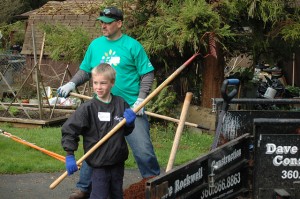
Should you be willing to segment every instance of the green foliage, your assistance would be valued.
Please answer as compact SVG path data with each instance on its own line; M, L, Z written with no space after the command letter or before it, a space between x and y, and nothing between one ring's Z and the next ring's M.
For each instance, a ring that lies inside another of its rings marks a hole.
M248 67L238 67L237 69L232 71L229 75L230 78L236 78L240 80L241 81L248 81L252 80L254 76L254 72L252 68Z
M11 98L7 97L6 97L1 100L4 102L9 103L13 100Z
M14 106L10 106L10 108L8 110L9 113L15 116L21 111L16 107ZM2 100L5 102L8 101L6 102L11 102L11 99L7 98ZM2 106L0 106L0 110L3 111L8 109L6 108L5 108Z
M299 96L300 98L300 87L292 86L289 85L284 88L289 91L292 95L297 96Z
M155 54L162 53L167 50L177 50L182 52L188 48L195 52L199 50L201 42L200 37L206 32L212 32L219 33L220 36L229 35L228 26L221 26L221 21L218 13L214 12L211 6L203 0L197 0L175 1L175 0L170 3L163 1L158 1L156 5L156 10L157 14L150 17L145 26L141 27L139 40L142 42L146 50L151 54Z
M1 0L0 3L1 10L0 15L0 24L3 23L10 23L13 19L14 15L20 14L25 11L24 6L22 2L22 0Z
M245 53L253 56L254 64L260 61L268 59L275 63L279 60L283 60L288 58L288 54L292 51L293 47L299 45L299 30L298 25L300 21L299 14L299 7L295 5L295 0L223 0L214 5L215 10L220 16L223 24L230 26L230 30L235 33L234 37L229 37L221 38L221 41L225 50L225 56L228 58Z
M156 75L159 82L166 77L170 75L172 71L176 70L180 63L188 59L194 52L199 52L203 55L207 54L208 39L207 34L202 40L202 36L207 32L214 32L221 43L223 38L228 37L233 37L228 25L223 23L219 14L215 11L213 6L207 3L203 0L186 0L184 1L176 0L165 1L161 0L155 2L143 1L139 1L136 9L133 14L136 18L131 29L127 29L127 33L136 38L140 41L148 53L153 64L156 70ZM190 90L197 87L198 94L200 89L199 86L199 78L200 74L195 72L194 68L198 68L200 64L198 59L197 62L192 62L188 70L193 71L187 74L191 81L188 81L188 85L184 85L179 76L173 83L175 92L180 93L179 88L188 88Z
M85 53L88 46L91 41L91 37L89 33L81 27L72 27L59 24L55 25L43 24L39 26L46 32L45 50L50 53L50 57L54 60L62 60L74 62L80 62L83 58Z
M259 62L257 61L262 60L266 57L273 59L273 63L279 60L287 59L288 54L290 53L293 47L299 45L299 25L300 21L299 14L299 9L295 0L246 0L248 7L247 7L249 19L249 23L253 31L252 38L252 46L250 42L248 45L254 47L250 50L254 56L254 62Z
M300 39L300 23L295 23L294 21L294 23L287 25L283 27L280 33L282 36L283 40L289 43L297 43L295 42L299 43Z
M14 115L17 115L20 111L17 107L13 106L11 106L8 111Z
M289 1L285 0L261 0L259 1L255 0L251 0L253 1L248 1L249 3L249 9L248 11L249 17L261 19L265 24L269 22L269 23L274 24L281 20L283 20L286 16L287 18L286 13L284 9L285 6L288 5Z
M14 17L21 14L26 12L37 8L40 7L48 1L50 0L37 0L39 1L33 0L1 0L0 3L1 12L0 13L0 24L3 23L11 23L15 21L15 19Z
M25 31L25 26L24 22L20 21L17 21L17 22L9 24L4 23L0 24L0 31L2 35L2 37L0 40L0 50L2 47L3 51L6 51L10 49L12 45L16 44L21 45L22 45L24 41ZM13 33L14 43L11 43L11 39L10 37L11 33Z
M175 106L176 94L175 92L171 90L171 86L165 86L161 91L160 93L153 98L152 99L147 105L147 110L158 114L167 115L172 115L172 111L174 110ZM157 86L157 81L154 81L153 85L152 86L152 92Z
M300 22L299 13L299 8L295 4L295 0L281 0L279 1L275 0L270 1L256 1L256 8L253 12L257 13L254 15L248 14L252 17L258 21L260 18L264 24L264 28L260 30L261 37L257 37L259 34L256 33L256 38L264 42L263 48L256 48L261 50L261 52L266 52L268 57L272 56L272 58L286 59L291 50L294 45L298 45L300 40L299 33L299 26ZM275 53L271 54L270 55L270 51ZM288 53L286 51L289 47ZM282 53L276 53L276 51L280 52Z
M237 1L223 0L225 1L220 1L218 7L217 5L216 9L220 15L220 19L221 17L222 21L226 21L227 23L232 21L236 21L237 17L239 17L240 13L240 8L238 7L243 7L243 3L238 1Z

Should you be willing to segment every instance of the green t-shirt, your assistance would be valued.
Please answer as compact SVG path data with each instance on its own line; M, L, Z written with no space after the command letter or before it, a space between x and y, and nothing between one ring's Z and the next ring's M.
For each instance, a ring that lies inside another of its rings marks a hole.
M154 70L154 68L151 63L144 49L140 43L136 40L132 38L127 35L123 34L119 39L114 41L108 40L106 36L102 36L92 41L88 48L83 61L80 66L80 69L90 73L93 68L97 66L101 63L107 63L111 65L116 71L116 79L115 84L111 91L114 95L121 96L131 106L135 102L137 98L139 93L140 83L140 76L141 76Z

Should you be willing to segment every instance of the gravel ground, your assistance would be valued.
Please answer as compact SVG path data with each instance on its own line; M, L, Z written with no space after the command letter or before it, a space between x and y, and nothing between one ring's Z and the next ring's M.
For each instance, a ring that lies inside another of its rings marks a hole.
M63 199L67 199L72 192L75 188L76 183L79 177L79 172L77 172L71 176L67 176L57 187L52 190L49 187L63 172L59 173L34 173L14 175L0 175L0 198L3 199ZM138 170L136 169L126 169L124 179L124 189L128 188L132 184L141 181L142 179Z

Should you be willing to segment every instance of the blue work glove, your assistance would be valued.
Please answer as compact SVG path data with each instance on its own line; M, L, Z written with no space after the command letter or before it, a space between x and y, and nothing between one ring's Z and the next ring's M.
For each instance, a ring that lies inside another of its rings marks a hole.
M133 109L138 106L138 105L144 101L145 100L141 98L137 98L136 102L134 103L132 107ZM136 111L136 115L142 116L144 113L144 107L142 107L137 113Z
M68 175L71 175L78 170L77 164L76 163L75 156L73 155L67 155L65 159L66 163L66 169L68 173Z
M75 83L72 82L68 82L68 83L58 88L57 91L59 97L64 97L64 98L68 97L70 92L75 89L76 86Z
M136 114L132 109L126 108L128 109L125 109L123 116L126 120L126 124L127 126L131 126L133 125L136 118Z

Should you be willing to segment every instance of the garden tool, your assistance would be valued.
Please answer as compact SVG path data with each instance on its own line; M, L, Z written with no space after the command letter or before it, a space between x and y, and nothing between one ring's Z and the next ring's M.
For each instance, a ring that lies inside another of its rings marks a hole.
M54 158L63 162L65 162L65 157L56 153L50 151L38 146L27 141L22 139L7 132L1 129L0 130L1 135L0 133L0 135L6 136L6 137L10 138L15 141L30 147L40 151L43 153L48 155Z
M226 113L229 107L229 102L230 104L231 99L233 99L238 92L237 87L238 89L240 81L237 79L228 79L224 80L222 85L221 88L221 94L223 98L223 102L220 114L219 115L218 122L214 139L211 149L213 149L217 148L218 145L220 140L220 136L222 132L223 123L225 118ZM227 93L227 89L228 85L234 85L235 87L228 95Z

